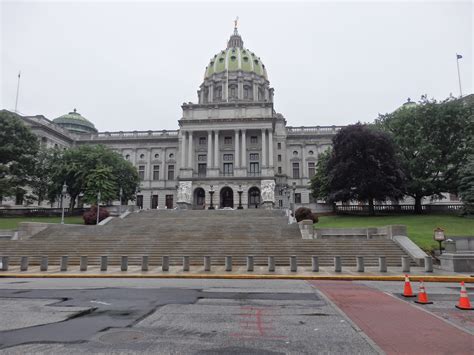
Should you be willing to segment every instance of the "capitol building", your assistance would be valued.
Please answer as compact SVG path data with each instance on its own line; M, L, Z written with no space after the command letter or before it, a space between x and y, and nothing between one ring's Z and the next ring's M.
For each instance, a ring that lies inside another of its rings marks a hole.
M324 205L313 199L309 189L309 182L315 171L319 155L331 145L331 140L341 126L288 127L285 117L274 110L274 91L270 84L266 67L258 55L244 46L244 42L236 27L225 48L212 56L205 69L204 78L198 89L197 103L183 103L177 130L98 132L92 123L75 110L51 121L43 116L21 116L24 121L38 137L43 146L64 148L86 144L102 144L117 152L132 163L137 169L141 182L135 203L145 209L181 207L197 209L218 208L287 208L292 203L319 211Z

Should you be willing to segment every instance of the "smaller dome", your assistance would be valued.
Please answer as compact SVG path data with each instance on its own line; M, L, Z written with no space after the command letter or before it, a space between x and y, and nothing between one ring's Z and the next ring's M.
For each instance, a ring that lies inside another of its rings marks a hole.
M69 131L73 133L77 133L81 134L88 133L97 133L97 129L95 128L94 124L85 118L74 109L73 112L69 112L69 113L61 116L53 120L54 123Z

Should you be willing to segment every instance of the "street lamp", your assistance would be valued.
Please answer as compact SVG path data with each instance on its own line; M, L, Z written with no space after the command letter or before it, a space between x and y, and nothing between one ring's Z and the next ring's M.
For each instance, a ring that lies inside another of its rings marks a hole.
M97 210L96 225L100 224L99 223L100 206L100 201L101 195L100 190L97 195Z
M120 205L119 206L119 215L123 214L122 213L122 199L123 191L122 187L120 187L119 194Z
M215 209L213 205L213 195L215 191L213 189L213 185L210 185L210 191L209 189L210 199L210 203L209 210L213 210Z
M66 183L65 181L62 187L61 196L61 197L62 216L61 217L61 224L64 224L64 204L63 200L65 195L67 194L67 190L68 186L67 187Z
M243 209L241 197L242 197L243 190L242 189L242 185L239 185L239 188L237 192L238 192L239 196L239 205L237 209Z

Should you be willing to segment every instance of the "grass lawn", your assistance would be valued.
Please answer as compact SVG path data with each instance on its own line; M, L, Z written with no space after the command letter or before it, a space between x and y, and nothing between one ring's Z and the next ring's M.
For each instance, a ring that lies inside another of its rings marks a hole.
M433 241L433 230L438 226L444 229L447 236L452 235L465 235L474 236L474 219L450 215L395 215L393 216L375 216L371 217L365 216L323 216L319 217L319 222L314 226L317 228L326 228L330 227L339 228L375 227L393 224L402 224L407 226L408 236L423 249L430 249L438 247L438 242Z
M33 222L56 223L60 223L62 217L58 216L59 217L0 217L0 229L16 229L20 222ZM84 222L82 216L72 216L70 217L65 217L65 224L83 224Z

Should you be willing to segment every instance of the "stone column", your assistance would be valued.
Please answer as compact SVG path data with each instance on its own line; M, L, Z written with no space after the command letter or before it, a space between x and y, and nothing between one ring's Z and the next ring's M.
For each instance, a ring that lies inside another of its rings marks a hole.
M181 130L181 162L180 164L181 168L185 168L186 166L186 132L185 132ZM162 157L163 161L164 162L166 158L167 157Z
M152 157L152 150L151 148L147 150L148 154L148 180L152 181L153 179L153 174Z
M159 157L161 160L159 175L159 180L164 180L165 163L166 159L166 148L164 149L160 149L159 152Z
M235 130L235 151L234 164L234 168L238 168L240 167L239 150L239 130Z
M212 164L212 131L208 131L208 142L207 159L207 169L211 168Z
M215 143L214 150L214 167L217 169L219 169L219 132L217 129L214 134L215 134L215 140L214 145Z
M303 144L302 147L302 178L307 178L308 176L307 161L306 163L305 156L305 144Z
M238 99L241 100L243 99L243 83L241 79L239 79L238 84L238 92L237 90Z
M262 129L262 168L266 167L267 166L266 157L266 130L264 129Z
M193 145L193 132L191 131L187 134L189 135L188 140L189 140L188 143L188 168L193 169L193 150L194 152Z
M268 138L269 149L268 150L269 156L268 161L269 159L268 165L269 167L273 167L274 163L273 158L273 133L271 128L268 133L269 137Z
M242 162L241 167L243 168L247 168L246 157L246 131L244 128L242 131Z
M208 102L210 103L213 102L213 95L214 87L213 83L212 83L209 88L209 98Z

